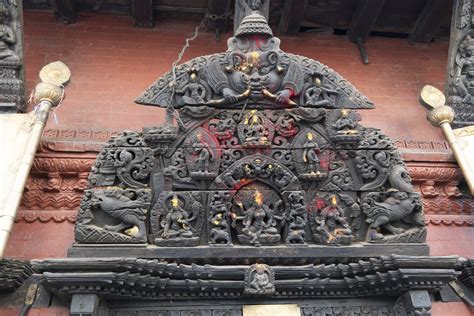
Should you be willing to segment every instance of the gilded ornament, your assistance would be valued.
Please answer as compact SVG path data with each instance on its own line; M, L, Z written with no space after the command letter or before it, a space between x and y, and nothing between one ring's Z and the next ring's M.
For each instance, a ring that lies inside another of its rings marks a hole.
M56 61L48 64L42 68L39 75L42 82L52 84L57 86L61 86L67 84L71 77L71 73L68 67L64 63L60 61Z
M431 110L432 109L437 108L442 106L446 104L446 99L443 93L436 88L430 85L425 85L422 89L421 93L420 94L420 100L421 104Z
M452 123L455 114L452 108L448 106L441 106L431 110L427 116L428 121L433 125L437 127L441 126L444 123Z
M41 83L37 84L35 88L34 97L35 102L38 103L42 101L48 101L52 103L52 106L56 106L62 101L64 94L64 93L63 89L58 86L54 84L41 82Z

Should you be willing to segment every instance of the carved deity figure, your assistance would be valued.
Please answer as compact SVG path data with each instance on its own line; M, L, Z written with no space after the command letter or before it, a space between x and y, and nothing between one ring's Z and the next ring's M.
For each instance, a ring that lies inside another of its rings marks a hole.
M251 143L266 144L268 143L267 133L268 133L261 119L257 114L253 114L243 122L247 126L244 130L245 142Z
M264 267L264 265L258 264L257 263L256 268L254 274L253 274L249 284L251 289L256 292L264 292L270 290L272 290L274 286L271 282L270 277L268 273Z
M16 43L16 39L14 33L10 27L6 25L9 15L8 8L1 8L0 13L0 60L8 61L17 60L17 56L13 50L9 46Z
M460 100L457 100L457 102L474 103L474 98L472 97L474 94L474 39L469 35L467 35L460 45L460 50L462 58L457 61L459 69L459 72L457 76L455 76L454 83L454 87Z
M358 133L355 129L355 123L353 119L349 117L349 111L345 109L342 109L341 112L340 116L332 126L334 128L335 128L338 134L348 135L353 134L358 134Z
M324 208L320 212L316 218L317 227L316 230L323 235L327 242L330 243L334 241L339 236L351 236L352 232L346 219L344 216L344 213L342 209L338 204L336 195L331 196L331 202Z
M197 74L197 71L194 67L189 70L190 75L189 76L189 81L183 88L176 91L176 93L182 95L181 99L179 103L182 105L186 104L191 105L200 104L204 104L205 102L204 98L206 97L206 90L204 86L199 83L199 78Z
M163 228L161 237L164 239L177 238L189 238L193 237L193 232L191 229L190 224L195 218L189 218L188 212L181 207L179 199L175 194L171 200L171 208L161 224Z
M213 200L210 205L210 208L212 213L209 218L209 222L212 224L209 238L211 244L230 244L231 242L228 230L229 226L228 227L227 207L219 195L214 195Z
M306 210L306 206L303 194L296 192L291 192L288 197L290 204L290 212L288 220L290 225L288 225L289 231L286 240L286 244L301 244L305 243L305 228L307 221Z
M312 133L308 133L306 142L303 145L303 161L305 164L307 169L306 169L308 174L315 174L320 173L320 161L318 155L320 152L320 148L316 141L314 141L314 137Z
M261 192L257 191L255 194L254 204L244 212L244 216L239 217L234 212L232 215L234 221L241 219L243 224L242 233L248 237L250 244L251 244L257 247L261 245L260 237L264 238L264 235L278 235L278 231L276 227L276 219L282 219L274 214L272 210L268 206L263 203L263 196ZM243 205L240 202L239 207L243 209Z
M213 153L209 146L203 139L203 135L199 132L196 136L196 140L192 145L193 153L197 155L198 157L196 161L196 170L200 172L208 172L209 170L209 165L212 160L213 162Z
M107 195L103 192L99 191L95 193L95 199L94 204L99 206L103 212L121 221L118 225L108 225L104 226L104 229L109 231L116 232L125 233L138 239L144 238L146 234L145 225L146 211L147 211L143 202L136 200L132 200L134 193L132 192L126 192L122 194ZM135 228L131 230L126 231L126 229Z
M334 89L326 85L322 81L322 75L318 74L314 75L313 83L314 85L306 90L305 93L306 100L305 104L306 106L323 107L335 107L335 100L338 93L339 95L339 89Z

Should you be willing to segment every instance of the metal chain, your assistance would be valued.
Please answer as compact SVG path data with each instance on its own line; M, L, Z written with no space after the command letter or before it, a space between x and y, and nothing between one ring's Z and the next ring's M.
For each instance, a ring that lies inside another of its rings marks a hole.
M233 17L232 12L225 13L220 15L212 14L207 12L204 17L199 24L195 29L193 35L190 37L186 38L185 43L178 55L178 57L172 64L172 70L173 80L170 84L172 91L168 103L167 107L167 111L173 115L181 126L184 127L184 125L173 105L173 101L175 96L176 90L177 80L176 71L176 67L183 57L187 49L190 45L191 41L195 40L199 34L199 30L204 30L206 27L206 23L210 20L217 21L215 20L227 19Z

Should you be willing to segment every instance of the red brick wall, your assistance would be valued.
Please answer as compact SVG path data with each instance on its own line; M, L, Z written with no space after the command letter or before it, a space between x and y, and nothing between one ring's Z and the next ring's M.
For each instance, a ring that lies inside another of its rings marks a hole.
M66 25L55 23L50 12L26 11L25 16L25 53L27 86L28 92L35 86L40 68L48 62L62 60L71 68L73 79L67 89L67 98L58 110L59 125L50 120L49 126L58 128L121 129L139 129L144 126L155 125L162 121L164 115L160 109L133 104L134 99L161 75L168 71L184 43L184 38L190 35L199 21L166 19L159 21L154 29L133 29L131 19L127 17L108 16L89 13L81 13L76 24ZM418 103L417 98L421 87L428 82L441 88L444 86L448 45L448 40L439 40L426 47L411 46L406 39L394 39L378 37L371 37L366 45L370 59L370 65L362 65L357 47L343 36L309 33L291 37L281 37L283 50L316 59L336 70L376 104L376 110L361 111L364 124L382 129L391 137L422 140L443 140L440 131L429 125L425 118L426 112ZM199 56L224 51L226 47L225 35L220 43L215 42L213 33L201 33L186 52L183 61Z

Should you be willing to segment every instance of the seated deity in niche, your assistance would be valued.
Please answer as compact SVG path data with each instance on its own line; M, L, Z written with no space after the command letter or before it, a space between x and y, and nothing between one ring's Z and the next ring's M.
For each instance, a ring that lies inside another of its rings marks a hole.
M345 109L342 109L341 112L340 116L332 126L335 128L338 134L355 134L359 133L355 130L355 123L349 116L349 111Z
M246 126L244 129L245 142L249 145L269 145L269 141L267 137L268 133L265 127L261 118L257 115L254 114L244 121L244 123Z
M203 104L205 103L206 91L205 87L199 83L199 78L197 74L197 70L194 68L189 69L189 82L185 84L182 88L176 91L177 94L182 95L181 99L178 102L179 105L190 105Z
M243 228L241 230L242 234L237 237L243 243L252 245L258 247L262 244L274 244L280 241L281 237L277 228L276 229L277 221L283 220L283 216L277 216L271 208L264 204L262 192L256 191L254 195L254 200L250 207L246 210L242 202L238 202L237 205L240 209L241 217L235 213L231 214L233 222L232 224L234 228L237 221L242 221Z
M303 162L306 168L306 173L299 175L303 178L309 178L314 179L325 178L327 175L327 173L321 172L319 155L320 153L320 147L314 139L314 135L311 133L307 133L306 141L303 145Z
M335 103L336 97L339 93L339 88L334 89L324 84L322 81L323 76L320 74L315 74L313 80L313 86L306 89L305 94L306 99L305 106L324 107L330 107L335 108Z
M330 203L321 210L315 219L315 232L313 236L316 241L325 244L341 244L346 245L351 243L352 239L352 232L344 215L344 210L338 205L337 196L333 194L330 199Z
M9 12L7 8L2 7L0 10L0 60L7 61L16 61L18 58L14 51L10 49L9 45L15 45L16 41L14 33L11 28L6 25L6 21L9 16Z
M171 200L171 208L166 216L161 223L163 229L160 236L164 239L183 238L191 238L194 234L191 228L190 224L195 218L189 218L188 212L181 207L179 199L175 194Z

